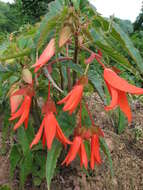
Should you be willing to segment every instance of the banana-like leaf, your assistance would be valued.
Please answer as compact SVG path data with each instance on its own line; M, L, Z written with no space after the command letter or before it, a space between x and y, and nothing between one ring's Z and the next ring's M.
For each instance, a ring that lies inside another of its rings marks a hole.
M110 23L110 21L104 18L99 15L96 15L95 19L99 21L101 24L103 31L105 31L106 34L110 35L121 44L124 49L124 51L125 49L137 65L140 70L140 74L141 73L143 72L143 61L141 56L139 52L134 46L131 40L128 35L129 34L126 34L118 24L114 22ZM109 27L111 23L111 29L109 32Z
M61 14L62 14L66 15L67 13L67 8L64 8L64 3L62 1L56 0L52 2L51 2L48 7L48 12L45 16L41 22L40 26L35 37L35 45L37 49L40 49L42 46L44 42L47 38L50 32L54 29L55 29L57 23L58 17L59 19Z

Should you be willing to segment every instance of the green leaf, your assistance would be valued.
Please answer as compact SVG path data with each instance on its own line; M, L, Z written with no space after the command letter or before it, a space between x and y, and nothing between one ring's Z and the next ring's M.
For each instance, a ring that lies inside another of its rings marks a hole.
M6 57L0 57L0 61L2 62L10 59L17 58L29 55L31 53L31 49L27 49L22 51L21 52L9 55Z
M55 0L55 1L50 3L48 6L48 12L45 16L41 23L39 28L35 37L35 44L38 49L40 49L45 41L46 41L47 37L54 28L55 30L55 27L57 23L57 20L61 17L59 16L63 14L66 15L67 13L67 8L64 9L64 5L63 2L59 1L60 0ZM63 9L63 13L62 11Z
M20 183L22 187L23 187L27 177L31 172L33 161L33 156L31 152L29 152L31 151L27 152L26 156L25 156L20 165Z
M111 155L107 145L104 139L102 138L100 138L100 146L102 150L107 157L109 162L111 174L112 178L114 174L112 160Z
M80 0L71 0L76 10L79 10L80 2Z
M55 141L54 142L50 151L49 150L47 155L46 170L46 178L47 182L48 190L50 190L50 185L52 177L53 177L56 166L57 160L59 156L62 149L62 146L59 142Z
M118 134L121 134L123 132L127 125L126 118L122 111L120 109L118 110L119 116L118 124L118 128L117 131L118 129Z
M10 176L13 177L14 171L17 165L21 158L21 156L18 150L17 145L13 145L13 146L10 153Z
M96 45L97 46L108 56L118 63L127 70L129 71L135 75L139 74L138 73L137 70L133 67L125 57L119 53L113 48L108 44L109 45L102 43L103 42L97 40L96 34L94 30L91 30L91 34L93 38Z
M29 144L27 136L23 127L21 126L18 130L18 141L22 148L24 156L25 156L28 154L26 153L30 151L29 146Z
M137 65L140 70L141 73L143 73L143 60L139 52L134 46L132 42L128 36L121 28L118 24L114 23L113 22L113 27L116 32L118 35L119 36L115 35L114 34L112 31L112 35L125 47L129 54L133 59Z
M98 76L97 73L95 70L90 70L88 73L88 77L91 82L95 88L96 90L99 94L103 101L105 97L104 94L103 87L101 86L103 86L101 78L98 73Z

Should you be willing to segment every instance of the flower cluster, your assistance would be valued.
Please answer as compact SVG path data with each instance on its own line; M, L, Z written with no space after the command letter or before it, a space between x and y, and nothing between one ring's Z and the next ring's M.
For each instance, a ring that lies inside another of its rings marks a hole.
M108 111L113 109L119 106L120 108L126 116L129 122L133 121L132 120L132 116L129 104L127 98L127 93L136 94L138 95L143 94L143 89L130 84L125 80L118 75L119 73L117 69L106 68L102 61L102 54L100 50L98 53L91 52L91 56L85 60L85 64L87 64L87 68L85 74L79 78L79 79L67 95L61 100L56 103L59 104L64 104L63 109L64 113L68 111L70 115L75 112L79 109L78 113L80 114L78 125L76 126L74 134L72 137L73 141L68 140L60 127L56 118L57 111L56 110L56 106L53 100L53 98L50 92L51 88L50 83L51 77L49 81L48 97L46 101L42 107L41 114L42 112L43 119L37 133L36 133L35 137L31 143L30 148L31 148L39 142L42 136L43 149L47 144L47 148L49 151L52 147L52 144L55 137L66 147L66 145L70 145L69 151L65 159L62 163L68 165L75 159L76 155L79 155L81 168L83 165L86 169L88 166L89 158L86 151L85 146L85 142L90 143L90 166L93 170L96 164L100 164L102 163L100 155L100 138L104 137L102 130L94 124L94 120L89 112L87 105L86 105L88 114L90 118L92 125L87 127L88 126L82 126L81 120L82 116L82 109L83 99L84 88L88 83L88 77L86 74L90 64L95 58L102 67L103 69L103 77L108 90L111 97L111 101L109 105L105 106L105 110ZM18 122L14 126L14 130L18 129L24 122L26 128L28 127L28 123L32 99L35 95L34 87L32 79L30 72L25 69L23 72L23 79L27 84L17 89L15 88L10 94L11 116L9 120L11 121L19 118ZM54 56L55 52L55 40L56 39L52 38L43 52L39 58L33 66L31 66L35 68L34 72L37 73L39 69L46 65L49 60ZM60 42L60 46L62 46L69 40L64 38ZM50 69L50 73L53 71Z

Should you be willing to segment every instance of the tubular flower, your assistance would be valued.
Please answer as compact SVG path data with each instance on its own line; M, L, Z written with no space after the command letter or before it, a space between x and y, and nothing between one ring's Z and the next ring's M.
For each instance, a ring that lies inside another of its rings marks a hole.
M77 135L74 139L69 151L69 152L62 164L62 165L66 163L66 166L70 164L75 158L77 154L78 153L80 157L80 162L81 160L80 164L82 168L83 164L86 169L88 165L88 161L86 152L83 139L81 138L83 137L78 136Z
M90 165L91 169L94 169L95 163L97 164L101 164L101 160L99 148L99 139L98 135L94 134L93 136L92 134L91 141L91 152Z
M32 67L36 67L35 68L34 72L36 72L44 65L54 56L55 52L55 40L56 39L52 38L43 52L37 61Z
M65 145L67 144L71 144L71 143L64 135L54 115L54 112L56 112L56 108L54 102L52 100L48 100L44 106L43 107L42 111L45 115L43 119L42 123L35 137L30 146L31 149L32 147L32 146L37 144L40 140L43 132L43 137L42 144L43 142L43 147L45 146L45 142L47 142L47 148L50 149L51 149L52 143L55 136L56 136L61 143Z
M108 88L110 94L112 99L110 105L106 106L105 109L106 111L111 110L116 107L119 106L120 108L124 113L128 119L129 122L133 121L132 120L132 116L129 104L127 98L126 93L129 93L138 95L143 94L143 89L130 84L125 80L124 79L119 77L115 72L110 69L106 69L108 68L104 69L104 79Z
M63 106L63 111L69 111L69 112L71 115L76 108L81 100L83 92L84 85L85 86L88 82L88 81L87 77L83 76L76 84L70 92L69 92L67 96L58 102L58 104L62 104L65 103L64 108Z
M19 121L15 124L14 129L15 130L21 126L23 122L25 124L25 128L29 127L28 126L28 122L30 109L32 98L32 97L34 94L34 93L33 89L31 85L27 86L29 87L23 88L21 89L16 91L11 97L12 99L12 96L15 97L22 95L24 96L24 99L22 103L20 108L16 111L16 109L19 105L17 107L17 105L17 101L15 105L13 105L12 103L12 111L13 109L17 112L12 112L10 119L9 119L10 121L20 117ZM16 106L15 108L14 106L15 106Z
M21 95L17 95L13 96L14 92L18 91L16 90L15 90L11 93L10 97L10 101L11 113L12 114L15 112L21 103L23 99L23 96Z

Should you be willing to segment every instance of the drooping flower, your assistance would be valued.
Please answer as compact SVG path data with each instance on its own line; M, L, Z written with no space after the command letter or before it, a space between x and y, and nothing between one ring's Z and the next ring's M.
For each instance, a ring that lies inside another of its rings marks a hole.
M73 142L67 155L65 159L62 164L65 164L66 162L66 166L70 164L75 158L78 153L80 158L80 164L82 168L83 164L86 169L88 165L88 161L86 152L83 139L81 139L83 138L79 136L75 136Z
M94 169L95 165L95 162L97 164L101 164L101 160L99 148L100 147L99 144L99 139L98 135L94 134L93 134L91 138L91 152L90 165L91 169Z
M35 68L34 72L36 72L43 66L54 56L55 52L55 40L56 39L52 38L43 52L40 56L36 63L31 67L34 67Z
M14 85L10 88L9 94L10 96L10 102L11 114L12 114L17 110L21 103L23 99L23 96L21 95L17 95L13 96L14 93L18 90L20 89L18 88Z
M132 116L129 104L128 103L127 97L126 93L129 93L138 95L143 94L143 89L130 84L127 81L120 77L113 71L111 69L105 68L104 71L104 79L108 89L111 96L111 100L110 105L106 106L105 109L106 111L111 110L119 106L120 108L126 116L127 117L129 122L133 121L132 120Z
M84 86L87 84L88 80L86 76L83 76L76 84L73 88L68 94L67 96L58 102L58 104L63 104L63 103L65 104L63 108L63 111L69 111L70 114L72 114L74 110L75 110L82 98L83 90Z
M41 138L43 132L43 141L42 139L43 146L44 148L46 141L47 143L47 148L50 149L51 149L52 143L55 136L56 136L59 141L63 144L65 145L67 144L71 144L71 142L66 138L61 129L54 115L55 112L56 114L56 109L55 105L53 101L49 99L43 107L42 110L43 115L44 113L44 117L41 125L35 137L30 146L30 148L31 148L39 142Z
M10 119L9 119L10 121L15 120L15 119L20 117L20 118L16 124L15 123L14 130L15 130L21 126L23 122L25 124L25 128L29 127L28 126L28 122L30 109L32 98L34 94L34 91L32 85L29 85L25 87L20 89L21 90L17 90L14 94L12 94L11 99L12 97L13 96L13 97L22 96L20 95L24 96L24 99L22 103L20 108L16 111L16 110L20 104L16 102L14 106L14 102L16 101L12 102L11 108L12 106L12 113Z

